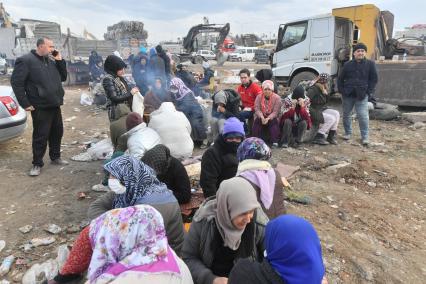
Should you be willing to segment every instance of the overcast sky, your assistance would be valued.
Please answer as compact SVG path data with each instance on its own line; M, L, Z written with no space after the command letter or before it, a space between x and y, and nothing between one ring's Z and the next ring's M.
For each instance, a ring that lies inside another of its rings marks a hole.
M256 0L242 0L178 1L168 0L162 1L102 0L30 0L0 0L13 19L17 21L21 18L28 18L58 22L65 33L68 26L73 33L82 35L84 27L101 40L108 27L122 20L136 20L144 22L149 35L148 42L155 44L162 40L175 40L179 37L184 37L191 26L202 23L203 17L208 17L210 22L219 24L230 23L232 34L251 33L271 35L276 34L279 24L298 19L319 14L330 13L332 8L363 4L367 2L354 0L344 1L330 0L289 0L285 1L271 0L263 2ZM400 30L414 24L426 24L426 1L422 0L403 1L387 0L369 1L383 10L389 10L395 15L395 30Z

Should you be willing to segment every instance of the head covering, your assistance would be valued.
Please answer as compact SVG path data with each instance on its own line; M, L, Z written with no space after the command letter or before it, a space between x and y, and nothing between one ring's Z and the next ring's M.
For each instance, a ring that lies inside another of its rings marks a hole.
M237 151L237 155L238 159L240 162L247 159L265 160L265 161L270 159L271 155L271 151L267 144L261 139L256 137L252 137L245 139L240 145Z
M203 219L215 218L218 229L225 246L233 250L237 250L241 242L241 237L244 231L243 230L236 229L231 220L243 213L253 210L260 207L260 204L257 202L256 193L252 185L246 180L240 177L236 177L222 181L216 194L216 199L206 201L199 209L196 213L193 220L197 222Z
M214 96L214 103L218 104L221 103L225 105L226 105L227 101L227 96L225 92L226 91L221 90L217 92Z
M143 120L140 114L135 112L132 112L128 114L126 120L126 127L127 131L128 131L138 125L142 123L143 121Z
M150 58L151 57L157 54L156 50L154 49L156 48L151 48L149 54Z
M139 49L140 53L147 54L147 50L145 46L141 45Z
M169 257L167 253L169 249L163 219L160 213L152 207L148 205L138 205L136 206L112 210L105 213L91 222L90 227L89 236L93 252L88 271L88 276L90 283L98 282L107 283L113 280L121 273L132 269L138 267L137 271L146 272L151 272L148 265L161 261L165 261ZM173 269L172 264L167 269Z
M323 263L320 241L314 227L307 221L300 217L292 215L282 215L270 221L266 226L265 239L266 257L270 264L286 283L291 284L321 283L325 270Z
M119 57L115 55L109 55L106 59L104 65L104 70L108 73L114 76L116 76L117 72L118 71L122 69L127 67L127 66L123 60Z
M171 158L170 152L169 148L164 145L160 144L158 144L153 148L147 151L144 155L141 160L147 165L151 167L157 174L157 176L167 173Z
M204 69L208 69L210 66L211 65L207 62L209 61L203 61L202 66Z
M224 138L235 137L242 137L242 139L245 135L243 124L240 120L234 117L231 117L226 120L225 120L222 134Z
M270 80L265 80L262 84L262 89L266 89L267 88L271 90L274 90L274 83Z
M176 78L172 78L170 82L170 87L173 86L177 88L178 89L178 93L176 94L172 94L175 96L176 100L180 100L186 96L188 94L193 92L185 85L185 84L180 78L174 77Z
M256 73L255 78L262 83L263 82L266 80L271 80L273 76L272 70L270 69L262 69L257 72Z
M354 45L353 48L353 52L354 52L359 49L365 49L363 50L367 51L367 46L363 43L358 43Z
M164 51L161 45L157 45L155 48L155 49L157 53L158 54L165 52Z
M317 81L322 84L326 84L328 81L330 76L328 75L330 74L325 73L321 73L321 75L320 73Z
M297 100L300 98L305 98L305 88L304 90L303 86L298 85L300 86L298 86L294 89L292 93L291 98Z
M104 169L121 182L126 188L126 192L122 194L116 195L113 204L113 208L121 208L135 205L139 199L148 197L155 194L163 194L168 195L172 192L168 190L166 185L157 179L154 170L147 166L141 161L129 155L123 155L104 165Z

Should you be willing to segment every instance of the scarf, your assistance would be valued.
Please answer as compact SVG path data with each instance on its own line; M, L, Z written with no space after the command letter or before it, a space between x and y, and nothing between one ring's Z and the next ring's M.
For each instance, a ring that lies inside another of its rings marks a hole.
M248 159L241 162L238 167L237 176L243 177L258 186L260 190L260 199L265 208L268 209L270 208L273 201L274 192L275 188L276 175L274 170L269 162L250 159Z
M169 148L164 145L160 144L156 145L156 146L145 153L141 160L147 165L151 167L157 173L157 177L167 173L169 165L170 165L171 157Z
M325 268L323 262L320 241L314 227L307 221L300 217L292 215L282 215L270 221L266 226L265 239L266 257L270 264L286 283L291 284L295 284L316 283L320 284L325 273Z
M216 194L216 199L209 199L204 202L194 216L193 220L198 222L204 219L210 220L210 219L214 218L219 232L223 240L225 246L233 250L237 250L241 242L241 237L245 229L242 230L236 229L231 220L243 213L253 210L260 207L259 203L257 201L256 192L249 182L243 178L239 177L235 177L222 182Z
M272 99L273 93L267 100L264 94L262 92L261 99L261 112L262 110L263 115L269 115L272 111Z
M89 236L93 252L88 271L88 278L91 283L107 283L114 280L120 274L129 270L135 270L142 273L151 273L159 271L152 271L153 265L161 261L164 265L162 270L180 273L173 255L170 251L167 240L163 219L160 213L152 207L147 205L138 205L136 206L112 210L105 213L91 222L90 227Z
M108 73L105 75L105 79L107 77L111 79L118 88L120 90L120 94L127 94L128 92L128 88L127 84L124 79L118 76L114 76Z
M113 208L121 208L136 205L139 199L153 195L168 195L172 193L168 190L166 185L157 179L154 170L147 166L141 161L129 155L123 155L104 165L104 169L120 181L127 188L125 193L116 195L113 204Z
M178 101L184 98L186 95L191 94L193 95L192 91L190 90L180 78L174 77L176 78L172 78L170 82L170 86L173 86L177 88L178 90L179 91L175 94L173 94L176 99Z

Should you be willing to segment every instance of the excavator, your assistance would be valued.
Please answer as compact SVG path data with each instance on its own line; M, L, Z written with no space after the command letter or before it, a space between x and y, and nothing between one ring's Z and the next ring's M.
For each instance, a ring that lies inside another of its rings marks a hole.
M222 66L227 59L229 52L235 51L235 44L231 39L227 37L229 33L230 29L230 24L226 23L225 25L213 24L200 24L192 27L183 41L183 47L185 52L178 55L179 62L182 62L190 60L194 63L200 63L206 59L201 56L203 55L194 55L193 53L200 49L200 44L197 36L201 33L219 33L219 36L215 45L213 51L216 55L217 65Z

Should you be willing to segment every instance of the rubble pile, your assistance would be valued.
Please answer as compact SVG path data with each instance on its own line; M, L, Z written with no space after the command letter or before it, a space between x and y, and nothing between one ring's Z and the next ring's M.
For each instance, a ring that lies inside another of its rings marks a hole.
M141 40L146 40L148 36L148 32L144 28L144 23L139 21L122 21L118 23L107 27L107 31L104 35L105 40L117 40L129 38L133 38Z

